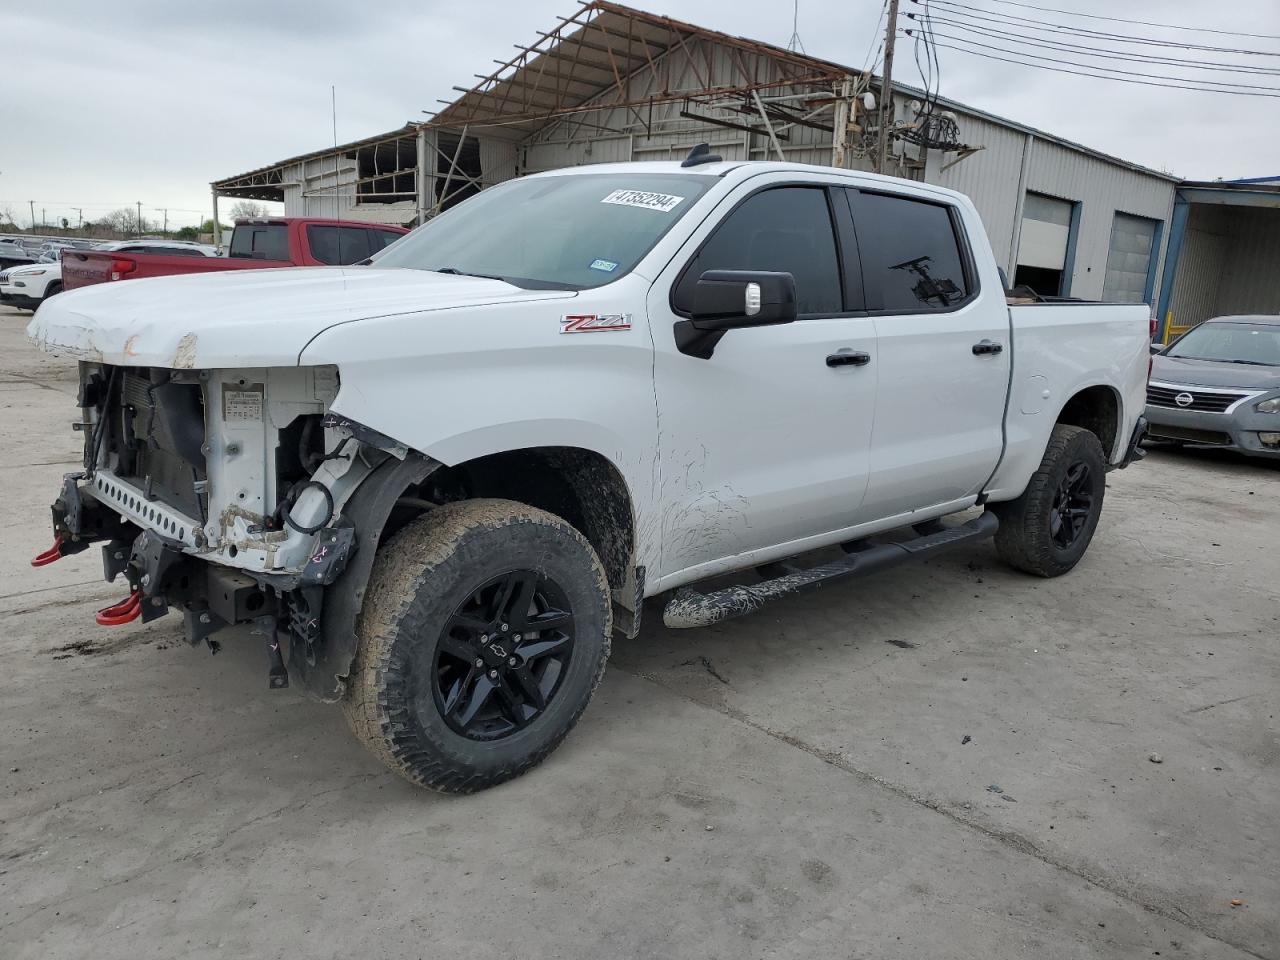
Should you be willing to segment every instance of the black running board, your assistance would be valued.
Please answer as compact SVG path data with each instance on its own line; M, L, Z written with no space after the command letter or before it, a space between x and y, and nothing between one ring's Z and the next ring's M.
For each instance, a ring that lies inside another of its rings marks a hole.
M753 612L769 601L819 587L839 578L872 573L907 561L915 557L992 537L1000 524L994 513L987 511L964 523L903 542L880 544L813 568L786 574L754 584L733 586L707 593L688 588L678 589L665 608L663 618L665 626L674 629L704 627Z

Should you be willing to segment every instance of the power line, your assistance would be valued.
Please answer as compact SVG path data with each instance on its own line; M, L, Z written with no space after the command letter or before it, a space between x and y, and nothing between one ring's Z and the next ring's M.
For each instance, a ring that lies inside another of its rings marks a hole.
M1020 34L991 27L979 27L943 17L930 17L931 21L984 37L997 35L1005 42L1036 46L1063 52L1109 59L1174 66L1218 72L1233 72L1254 75L1280 75L1280 67L1269 67L1238 65L1217 61L1199 61L1132 52L1124 53L1110 49L1070 43L1062 41L1027 38ZM958 40L967 40L962 37L949 37ZM908 14L908 18L915 18L916 14Z
M1101 31L1096 31L1064 24L1058 24L1006 14L986 16L952 0L931 0L945 8L948 14L1000 25L1008 25L1011 21L1031 31L1065 33L1097 40L1104 40L1191 50L1252 56L1280 57L1280 52L1214 46L1177 41L1138 37ZM921 0L910 0L918 5ZM994 11L984 10L987 15Z
M1263 92L1244 89L1211 89L1187 83L1163 83L1152 80L1131 79L1123 77L1108 76L1094 72L1051 66L1046 63L1028 62L1024 60L1016 60L946 43L937 43L937 46L966 53L970 55L1012 64L1079 76L1154 87L1185 90L1230 95L1253 96L1275 98L1280 97L1280 88L1273 88L1277 92ZM992 47L1017 56L1031 56L1018 51L1013 51ZM1047 59L1053 63L1066 63L1050 58L1038 58Z
M1062 60L1044 55L994 46L965 38L947 37L974 46L1010 53L1035 59L1042 59L1057 63L1063 63L1088 69L1108 72L1137 77L1149 77L1156 79L1195 83L1208 86L1237 88L1241 90L1254 90L1273 91L1280 94L1280 87L1264 86L1243 83L1236 81L1218 81L1196 78L1188 78L1147 73L1068 60Z
M861 71L864 75L873 70L879 62L880 52L883 48L884 37L881 25L884 21L888 10L889 0L884 0L881 11L872 34L871 40L868 45L867 52L863 59L863 66Z
M1110 72L1130 76L1201 84L1209 86L1238 88L1242 91L1249 90L1270 91L1280 95L1280 87L1263 86L1247 84L1234 81L1217 81L1195 78L1195 79L1133 71L1055 58L1037 54L995 46L964 38L948 37L949 39L986 49L1009 53L1030 58L1046 60L1056 63L1061 63L1093 70Z
M1169 30L1179 30L1220 35L1247 37L1255 39L1280 39L1280 35L1269 35L1201 27L1136 20L1035 5L1014 0L991 0L991 2L1021 8L1098 20L1146 26Z

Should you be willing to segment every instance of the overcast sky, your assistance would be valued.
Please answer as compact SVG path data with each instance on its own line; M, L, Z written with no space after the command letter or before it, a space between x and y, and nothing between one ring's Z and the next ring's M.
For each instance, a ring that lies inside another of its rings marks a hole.
M25 225L33 199L37 218L86 217L141 200L148 219L168 206L171 224L193 224L210 211L208 182L331 144L330 84L337 87L337 134L342 142L393 129L433 108L503 59L576 8L575 0L485 0L481 2L314 0L116 0L5 3L0 78L0 205ZM945 49L940 51L943 95L1142 164L1198 179L1280 175L1280 100L1149 88L998 63ZM1201 53L1208 58L1280 69L1280 3L1275 0L1027 0L1041 6L1254 33L1254 37L1162 32L1153 28L1043 15L1094 29L1219 46L1278 51L1276 59ZM883 0L799 0L799 34L807 53L857 67L864 62ZM637 6L719 30L785 46L793 28L789 0L633 0ZM900 42L897 76L918 83L909 44ZM993 0L973 0L967 5L1014 15L1037 15ZM1245 81L1280 88L1280 76L1260 74ZM1169 56L1197 56L1184 51L1152 48ZM1234 74L1200 74L1221 82Z

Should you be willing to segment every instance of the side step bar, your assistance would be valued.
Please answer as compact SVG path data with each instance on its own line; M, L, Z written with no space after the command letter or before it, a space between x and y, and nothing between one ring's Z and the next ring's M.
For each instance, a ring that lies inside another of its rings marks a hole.
M877 545L816 567L783 575L755 584L728 587L705 594L690 588L678 589L664 609L663 624L672 629L704 627L755 611L769 601L819 587L839 578L867 574L903 563L915 557L992 537L998 529L999 521L994 513L987 511L970 521L903 542Z

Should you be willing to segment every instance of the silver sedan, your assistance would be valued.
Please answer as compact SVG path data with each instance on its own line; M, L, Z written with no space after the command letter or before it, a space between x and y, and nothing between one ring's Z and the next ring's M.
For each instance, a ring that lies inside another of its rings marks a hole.
M1146 411L1149 438L1230 449L1252 456L1280 457L1280 315L1223 316L1203 322L1154 355Z

